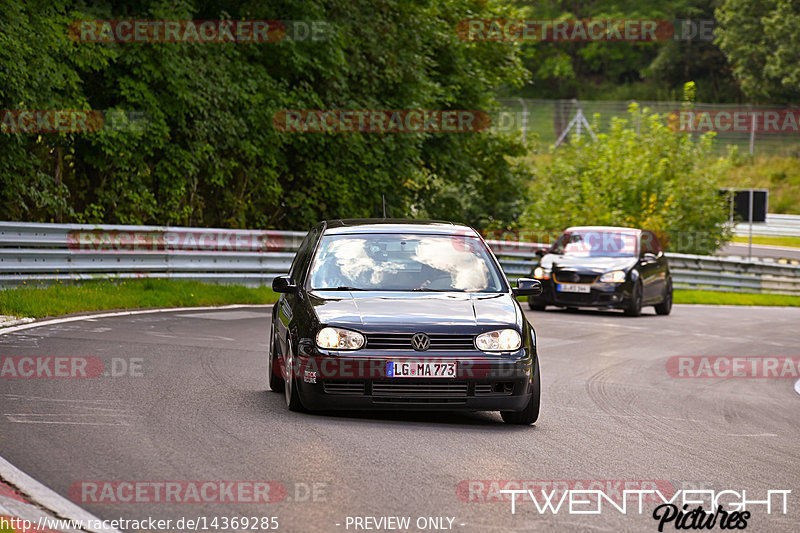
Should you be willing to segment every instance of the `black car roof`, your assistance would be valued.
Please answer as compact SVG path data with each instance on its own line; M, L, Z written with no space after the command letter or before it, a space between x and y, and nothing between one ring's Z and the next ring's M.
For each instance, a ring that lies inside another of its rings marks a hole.
M371 233L397 233L475 236L479 235L474 229L466 225L443 221L429 220L367 218L363 219L338 219L325 221L325 235Z

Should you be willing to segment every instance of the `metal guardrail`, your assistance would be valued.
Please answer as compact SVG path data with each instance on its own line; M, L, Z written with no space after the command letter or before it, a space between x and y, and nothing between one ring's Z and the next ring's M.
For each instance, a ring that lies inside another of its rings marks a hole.
M752 234L755 236L791 236L800 237L800 215L771 214L767 214L765 223L753 223L752 228ZM749 235L749 223L737 223L734 229L735 235L745 237Z
M728 258L669 253L666 254L669 259L675 287L724 291L800 295L800 266L764 261L742 261Z
M271 283L273 277L288 272L294 253L306 233L266 230L237 230L151 226L89 225L68 225L0 222L0 287L98 279L165 278L258 286ZM763 261L742 261L717 257L667 253L676 287L726 291L800 294L800 266ZM488 240L508 277L514 279L528 275L541 245L534 243Z

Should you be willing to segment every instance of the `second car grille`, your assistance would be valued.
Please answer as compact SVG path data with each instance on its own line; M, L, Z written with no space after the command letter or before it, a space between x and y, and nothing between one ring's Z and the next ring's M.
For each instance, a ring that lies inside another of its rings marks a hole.
M594 301L594 296L590 293L580 293L560 292L556 292L554 297L555 303L570 304L588 304Z
M366 348L371 349L394 350L413 350L411 342L412 334L368 334L367 339ZM459 351L475 349L472 335L429 334L430 342L430 348L427 350L455 350Z
M595 274L580 274L569 271L556 271L553 276L555 283L594 283L598 276Z

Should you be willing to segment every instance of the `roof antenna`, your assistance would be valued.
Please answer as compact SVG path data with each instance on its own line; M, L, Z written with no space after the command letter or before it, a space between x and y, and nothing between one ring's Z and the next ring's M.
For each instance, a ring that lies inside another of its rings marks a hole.
M383 216L383 219L386 219L386 205L385 196L386 195L382 194Z

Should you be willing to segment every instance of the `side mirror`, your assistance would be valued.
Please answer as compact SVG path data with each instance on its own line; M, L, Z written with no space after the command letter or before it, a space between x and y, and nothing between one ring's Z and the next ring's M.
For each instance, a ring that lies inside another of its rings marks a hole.
M643 254L640 260L641 264L651 264L657 262L657 258L655 254L648 252Z
M297 291L297 286L289 275L285 275L274 278L272 284L272 290L277 293L293 293Z
M512 293L515 297L522 296L539 296L542 292L542 286L540 281L538 280L526 278L521 278L517 280L517 287L512 288Z
M539 257L542 257L548 253L548 249L542 248L535 250L535 255Z

